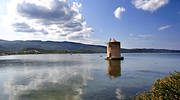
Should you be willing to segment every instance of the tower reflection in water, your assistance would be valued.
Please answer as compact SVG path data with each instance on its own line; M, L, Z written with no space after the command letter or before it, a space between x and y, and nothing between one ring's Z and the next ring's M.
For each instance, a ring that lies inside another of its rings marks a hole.
M107 75L111 78L113 79L118 77L121 76L121 61L119 60L107 60Z

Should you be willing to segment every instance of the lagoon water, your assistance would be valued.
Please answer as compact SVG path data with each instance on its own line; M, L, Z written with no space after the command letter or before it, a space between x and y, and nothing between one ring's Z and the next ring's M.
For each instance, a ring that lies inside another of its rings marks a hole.
M122 61L108 61L104 60L105 54L52 54L30 55L18 55L4 56L0 56L0 100L126 100L135 95L151 88L154 81L158 79L169 75L169 72L180 71L180 54L169 54L137 53L130 54L121 54L126 58Z

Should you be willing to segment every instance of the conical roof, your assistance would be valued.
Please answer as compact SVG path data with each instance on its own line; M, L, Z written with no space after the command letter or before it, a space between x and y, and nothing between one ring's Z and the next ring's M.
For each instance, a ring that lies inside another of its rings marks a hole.
M110 41L112 42L118 42L114 39L112 40Z

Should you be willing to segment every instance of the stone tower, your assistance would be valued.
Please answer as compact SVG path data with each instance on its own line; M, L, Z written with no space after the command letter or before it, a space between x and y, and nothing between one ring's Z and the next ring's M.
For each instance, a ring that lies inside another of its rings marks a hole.
M104 59L111 60L122 60L125 58L121 57L121 49L120 42L119 42L114 39L112 40L111 41L107 43L107 57Z

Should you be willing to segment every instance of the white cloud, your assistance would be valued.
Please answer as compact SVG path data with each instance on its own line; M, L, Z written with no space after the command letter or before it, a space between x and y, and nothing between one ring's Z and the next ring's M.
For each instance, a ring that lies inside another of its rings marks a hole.
M126 98L124 97L126 96L122 95L122 93L121 89L117 88L115 91L116 97L118 100L122 100Z
M78 42L83 40L85 41L89 39L90 35L93 31L93 29L89 27L87 27L87 24L85 20L79 10L83 4L75 2L72 2L72 4L69 3L68 0L15 0L17 1L12 1L12 2L9 6L9 11L7 19L15 32L17 33L28 34L33 34L34 37L38 37L36 36L38 35L43 38L51 39L55 40L62 39L74 41Z
M132 37L135 35L131 33L130 32L129 36Z
M161 27L157 30L161 31L167 29L171 27L171 25L166 25Z
M132 2L134 6L138 9L142 9L143 10L152 12L155 11L165 5L168 4L169 0L133 0Z
M114 12L114 16L119 19L121 18L123 12L125 12L125 8L121 7L118 7Z
M180 11L177 13L180 14Z
M140 37L138 38L149 38L153 36L150 34L141 34L136 36Z
M127 40L126 40L128 48L148 48L153 47L154 42L155 44L154 37L157 37L155 35L151 34L129 34L129 36Z
M73 100L81 100L81 94L83 93L82 89L83 89L82 87L87 85L87 81L89 80L93 80L93 78L90 73L88 73L89 71L80 66L77 66L81 68L82 69L76 68L78 69L68 67L66 68L62 68L53 66L53 63L51 63L53 67L51 68L46 68L42 70L44 71L38 72L38 71L31 68L26 68L22 71L24 71L24 76L20 76L16 75L9 77L5 84L4 83L4 88L5 88L4 92L9 95L9 100L17 100L14 98L18 98L26 94L27 96L27 94L31 95L33 93L32 90L34 90L34 92L42 91L43 89L43 93L49 92L48 91L49 89L54 90L61 91L64 93L62 94L58 94L56 95L61 95L62 98L66 98L65 100L67 99L67 97L71 98ZM79 78L75 81L78 81L78 85L77 82L75 82L69 81L76 77L77 77ZM65 91L62 89L72 88ZM42 99L44 97L40 96L38 96ZM51 86L47 87L47 85L48 84ZM22 82L22 84L18 84L21 82ZM89 65L88 68L90 68ZM26 79L25 80L25 81L22 80ZM24 81L25 83L25 84L23 83ZM60 87L64 86L63 87L63 88ZM82 71L77 71L80 70ZM27 77L30 76L32 77Z
M129 37L132 39L137 39L135 40L140 39L145 39L153 37L153 35L151 34L131 34L133 33L129 34Z

